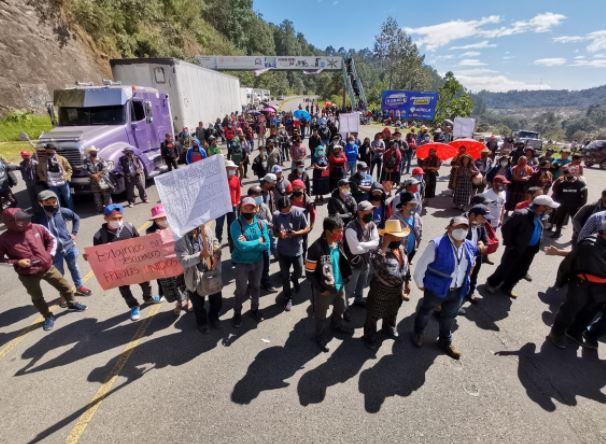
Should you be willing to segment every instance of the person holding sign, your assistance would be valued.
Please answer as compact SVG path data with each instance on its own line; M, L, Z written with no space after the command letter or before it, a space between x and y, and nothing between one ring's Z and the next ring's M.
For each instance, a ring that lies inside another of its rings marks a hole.
M244 301L250 296L251 300L251 313L256 322L261 322L263 317L259 309L260 288L263 269L263 253L269 249L270 243L269 231L266 223L257 218L257 204L254 198L245 196L240 205L240 216L230 224L230 231L234 246L232 253L232 263L235 267L235 279L236 283L233 324L238 329L241 324L241 312Z
M184 275L186 288L190 299L193 305L198 330L203 334L208 333L208 323L213 328L219 328L219 314L222 304L222 296L221 289L223 285L221 274L221 249L220 244L211 229L203 224L175 242L175 254L185 270ZM208 294L209 308L208 313L205 307L205 298Z
M124 209L122 205L118 204L110 204L104 208L104 218L105 222L99 230L95 234L93 238L93 243L95 246L109 243L132 238L139 237L139 234L134 226L124 220ZM140 303L134 298L129 285L124 285L119 287L120 294L124 299L130 310L130 320L135 321L140 320ZM143 292L143 299L145 304L153 304L162 302L160 296L151 294L151 286L149 282L143 282L139 284Z

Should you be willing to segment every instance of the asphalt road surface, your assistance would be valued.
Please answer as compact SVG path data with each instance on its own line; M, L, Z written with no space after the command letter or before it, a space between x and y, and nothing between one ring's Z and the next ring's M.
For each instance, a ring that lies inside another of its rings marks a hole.
M84 260L79 262L93 296L79 299L90 307L85 313L68 313L55 306L58 317L54 332L43 333L38 315L12 269L0 266L0 406L1 442L149 442L471 442L602 442L606 440L606 364L603 343L599 354L572 349L560 351L544 341L563 295L552 287L560 259L539 254L530 270L533 282L522 281L516 288L520 296L515 302L503 296L488 296L458 317L455 342L463 352L461 361L452 361L429 342L418 350L407 340L421 293L414 287L411 301L403 304L398 317L399 341L385 340L375 357L361 342L364 309L354 308L351 325L357 328L353 337L334 338L329 344L330 353L321 353L311 339L313 326L309 314L309 285L304 283L291 312L283 312L279 293L263 295L260 303L267 320L256 326L247 315L238 332L231 327L234 280L225 248L222 329L203 336L195 329L193 314L175 316L169 303L144 308L140 322L130 322L126 305L116 290L101 291ZM424 217L423 249L428 240L442 233L450 216L457 214L446 196L433 199ZM91 199L77 199L77 209L83 217L78 246L88 246L103 219L93 213ZM158 193L149 185L150 202L126 210L126 218L139 228L145 223ZM606 176L604 171L586 169L591 201L598 198ZM448 168L444 167L437 192L445 191ZM483 282L495 267L483 266L479 282ZM371 136L379 127L362 127L361 136ZM437 323L431 321L426 337L437 335ZM56 299L56 292L44 286L47 300ZM273 282L278 286L277 263L272 263ZM319 233L320 222L309 237L314 241ZM324 205L319 208L319 222L326 213ZM559 246L570 237L568 226ZM244 183L244 190L254 181L250 177Z

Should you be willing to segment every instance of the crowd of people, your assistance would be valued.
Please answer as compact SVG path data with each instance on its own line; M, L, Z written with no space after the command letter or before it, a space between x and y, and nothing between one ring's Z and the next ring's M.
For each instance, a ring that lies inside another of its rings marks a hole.
M175 303L174 313L194 311L197 328L206 335L210 328L221 328L220 315L225 283L222 244L225 232L235 281L232 326L237 330L243 322L243 307L250 298L250 317L257 323L265 319L259 302L262 291L275 292L269 272L271 260L278 262L284 311L292 310L294 294L300 294L307 279L314 321L314 339L320 349L328 352L329 330L348 335L354 332L348 325L354 305L366 310L363 341L372 351L379 347L377 323L386 337L397 339L396 318L402 302L410 300L413 282L424 295L417 309L411 340L418 348L425 344L424 332L433 312L439 321L438 345L449 356L458 360L462 353L453 343L453 325L464 301L478 302L478 275L502 242L504 249L501 261L483 285L487 293L516 298L515 286L523 279L531 280L529 269L549 229L555 239L561 236L563 227L572 219L572 250L548 248L545 253L565 256L555 284L569 288L549 337L556 346L565 348L567 339L593 349L606 327L606 188L598 202L587 203L587 189L581 161L565 150L557 158L548 150L541 156L522 144L496 154L490 141L476 160L462 146L450 163L449 187L457 213L447 221L443 234L423 244L423 215L434 197L442 163L433 149L426 158L414 161L418 147L433 141L448 143L453 139L448 129L410 128L406 134L387 128L361 141L357 132L340 134L336 114L313 112L309 119L295 119L292 113L230 115L206 128L202 122L191 132L185 127L175 136L167 134L160 151L170 169L179 168L179 158L189 164L216 155L225 155L232 211L176 240L175 253L185 272L179 277L158 279L156 295L150 282L140 283L144 304L157 304L164 299ZM52 330L55 319L43 297L40 282L44 279L61 293L60 305L79 312L88 308L73 297L92 293L83 285L75 242L80 220L73 207L68 184L71 168L50 143L40 163L26 151L20 167L24 180L48 185L37 193L28 187L35 215L20 208L8 208L1 214L7 229L0 237L0 260L13 265L21 282L44 319L43 329ZM140 236L123 205L112 202L107 169L92 146L87 151L84 165L92 180L96 206L105 219L91 242L99 245ZM119 162L127 177L127 203L133 206L136 188L140 199L148 201L137 158L126 150ZM162 203L152 206L148 233L170 229ZM118 288L133 321L140 319L140 304L129 285ZM258 181L243 190L249 164ZM328 217L318 220L316 207L326 204ZM316 223L323 229L317 238L309 238ZM63 277L65 261L73 283Z

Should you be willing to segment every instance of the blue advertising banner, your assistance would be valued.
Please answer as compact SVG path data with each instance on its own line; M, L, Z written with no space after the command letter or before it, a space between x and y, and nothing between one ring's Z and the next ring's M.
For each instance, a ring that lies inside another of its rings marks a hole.
M383 92L381 107L382 111L399 111L401 119L433 120L435 113L438 100L438 93L433 91L412 91L391 90Z

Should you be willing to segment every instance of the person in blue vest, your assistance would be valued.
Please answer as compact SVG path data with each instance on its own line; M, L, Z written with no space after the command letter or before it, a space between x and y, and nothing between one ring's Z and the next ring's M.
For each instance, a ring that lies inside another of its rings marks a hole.
M464 216L457 216L451 219L445 234L430 241L418 261L413 275L415 283L424 293L423 299L417 310L412 338L413 344L418 347L423 346L423 333L428 322L431 314L437 307L441 306L439 318L439 334L438 345L447 355L454 359L460 359L461 353L452 343L452 329L460 307L464 298L469 293L470 283L470 276L476 259L477 247L474 243L466 239L469 231L469 220Z

